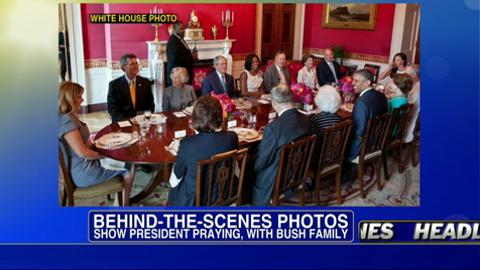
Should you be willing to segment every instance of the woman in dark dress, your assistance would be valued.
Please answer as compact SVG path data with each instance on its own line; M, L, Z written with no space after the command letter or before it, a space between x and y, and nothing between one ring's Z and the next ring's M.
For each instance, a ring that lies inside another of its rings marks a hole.
M83 100L82 95L84 91L83 87L76 83L68 82L60 84L58 101L59 119L59 137L64 151L63 155L67 160L66 164L68 164L72 179L76 186L81 187L86 187L104 182L116 176L121 175L123 179L123 201L125 205L129 205L129 199L134 175L135 167L132 165L130 172L125 170L122 171L110 170L101 167L100 159L104 157L90 147L93 145L87 125L79 120L76 114L80 112L80 107Z
M195 102L192 115L191 124L197 134L181 139L176 161L174 165L170 179L171 188L169 194L168 202L169 206L194 206L196 187L196 161L207 159L217 154L233 150L238 147L238 137L236 133L231 131L223 131L220 129L223 119L223 110L221 104L215 97L209 96L202 96Z

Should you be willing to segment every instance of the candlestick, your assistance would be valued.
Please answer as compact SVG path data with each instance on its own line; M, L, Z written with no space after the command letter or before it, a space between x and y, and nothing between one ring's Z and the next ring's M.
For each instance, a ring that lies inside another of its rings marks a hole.
M234 11L230 12L231 11L227 9L225 13L225 18L223 15L223 10L222 13L222 24L226 29L226 40L229 40L229 29L232 25L233 27L233 12Z

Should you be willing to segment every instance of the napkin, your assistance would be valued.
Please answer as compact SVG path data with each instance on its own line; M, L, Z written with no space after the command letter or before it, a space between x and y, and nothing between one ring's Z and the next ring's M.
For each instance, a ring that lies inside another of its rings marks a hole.
M185 117L188 116L183 112L179 111L181 112L176 112L172 113L178 118Z

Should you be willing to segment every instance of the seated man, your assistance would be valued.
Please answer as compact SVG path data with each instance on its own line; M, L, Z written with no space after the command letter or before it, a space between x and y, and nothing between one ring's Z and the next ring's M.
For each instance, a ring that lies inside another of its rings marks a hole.
M275 53L275 63L266 70L264 76L264 89L265 93L270 93L271 89L279 84L285 84L289 87L291 83L289 70L286 66L286 53L280 50Z
M137 112L141 112L147 110L153 112L155 107L151 87L151 82L146 78L138 76L139 70L138 62L136 56L132 54L126 54L121 57L120 61L120 65L125 74L109 83L109 87L107 99L108 107L108 111L112 118L112 122L115 122L133 117L137 115Z
M212 91L216 94L226 94L231 98L236 96L235 91L234 80L232 76L226 73L227 69L227 60L223 55L219 55L214 58L214 63L215 71L210 73L207 77L205 77L203 81L202 96L207 95Z
M271 199L279 161L281 147L304 135L309 133L310 123L308 117L298 112L293 105L291 90L286 85L282 84L272 88L272 107L277 112L279 117L265 127L263 134L263 138L259 146L258 153L254 166L254 170L257 175L253 190L253 200L252 204L255 206L266 206Z
M346 155L346 160L349 162L357 163L358 158L360 151L363 137L365 134L367 124L369 119L387 113L387 101L385 96L381 92L373 90L372 85L373 77L372 73L364 69L355 72L353 76L353 86L356 94L360 96L356 99L352 114L353 125L352 134L352 139L349 152Z
M322 86L326 84L339 83L337 81L341 79L340 68L339 64L334 60L333 53L332 49L328 48L324 51L325 58L324 56L324 61L320 62L317 66L317 70L316 71L319 85Z

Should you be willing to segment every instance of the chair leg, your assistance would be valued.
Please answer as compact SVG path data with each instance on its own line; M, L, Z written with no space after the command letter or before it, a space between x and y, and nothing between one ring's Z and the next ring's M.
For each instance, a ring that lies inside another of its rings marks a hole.
M402 172L406 169L405 168L402 157L402 147L401 145L397 147L396 152L396 159L399 173L404 173Z
M123 202L123 193L124 192L120 191L118 192L117 193L117 197L119 204L119 206L125 206Z
M415 140L412 142L411 149L411 154L412 166L415 167L418 165L418 160L416 156L416 146L417 142Z
M304 182L301 186L300 193L300 206L304 206L305 202L305 184Z
M360 189L362 198L366 198L366 194L364 188L364 178L363 180L364 174L364 165L362 164L360 165L359 163L358 170L358 177Z
M385 179L388 180L389 180L390 175L388 169L387 155L387 151L386 149L382 152L382 156L384 171ZM375 170L375 165L374 168Z
M381 182L381 165L379 161L377 162L375 162L374 167L375 171L378 190L382 190L383 188L383 186Z
M318 175L315 180L315 188L314 195L315 199L315 203L318 207L320 204L320 182L321 178L320 175Z
M343 202L343 199L341 193L341 169L339 169L336 174L336 189L337 201L340 206Z

